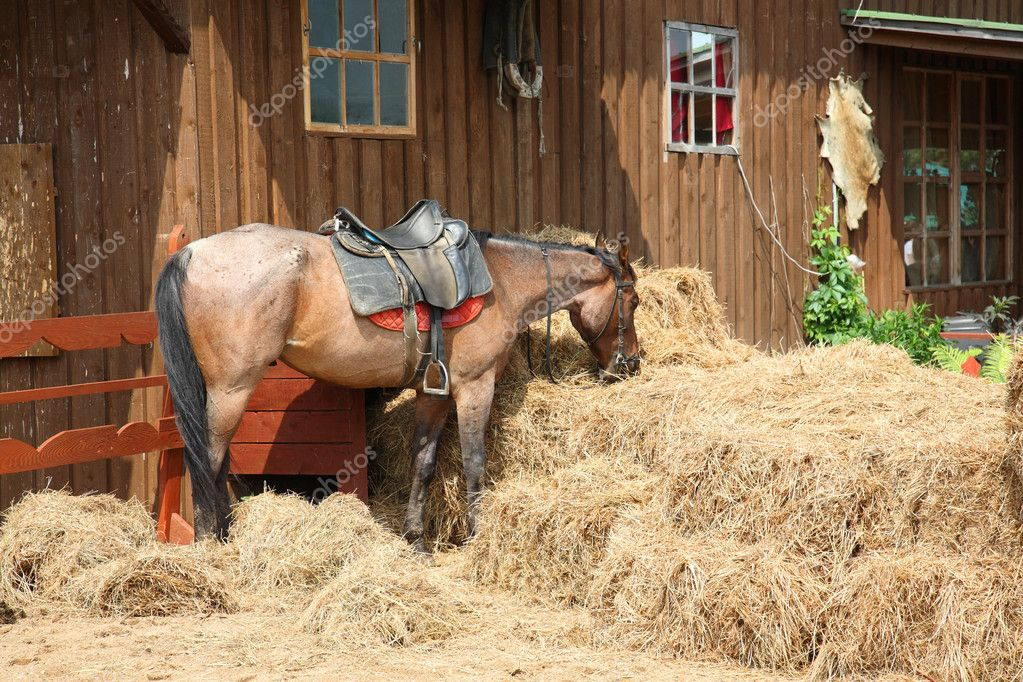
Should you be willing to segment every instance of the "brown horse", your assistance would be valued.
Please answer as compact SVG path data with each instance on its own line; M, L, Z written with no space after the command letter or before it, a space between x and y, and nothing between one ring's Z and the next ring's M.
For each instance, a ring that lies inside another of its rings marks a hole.
M326 236L255 223L194 242L169 260L156 283L156 303L161 345L192 484L197 537L227 537L229 509L227 488L228 448L250 396L271 363L278 359L310 377L352 388L399 387L404 375L403 337L353 313L345 284ZM612 249L536 242L517 237L477 233L494 285L477 320L446 333L451 398L417 395L413 479L405 523L405 537L423 552L423 510L427 489L434 472L437 442L453 401L456 408L469 505L468 532L474 532L485 462L485 434L495 387L519 333L552 311L569 310L572 324L590 348L602 379L613 379L639 371L639 346L632 317L639 300L626 245L612 245ZM424 353L427 339L419 339L420 351Z

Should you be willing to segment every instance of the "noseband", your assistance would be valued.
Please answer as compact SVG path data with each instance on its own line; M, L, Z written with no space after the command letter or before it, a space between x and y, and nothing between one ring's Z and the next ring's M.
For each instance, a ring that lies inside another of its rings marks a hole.
M616 287L615 300L601 329L591 341L583 341L589 345L594 344L606 333L617 308L618 314L618 348L611 358L609 368L610 374L617 374L619 369L640 359L639 355L627 355L625 349L625 338L626 328L624 305L624 289L635 288L635 282L623 279L621 270L601 263L614 273ZM541 248L546 270L547 283L546 304L546 335L544 365L547 376L552 383L557 383L552 370L551 330L554 298L549 250ZM533 363L531 337L527 330L526 339L526 350L528 367L532 375L536 376Z

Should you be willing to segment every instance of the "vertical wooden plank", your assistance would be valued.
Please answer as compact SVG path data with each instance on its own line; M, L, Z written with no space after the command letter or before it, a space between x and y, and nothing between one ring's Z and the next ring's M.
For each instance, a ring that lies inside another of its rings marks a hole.
M735 256L736 289L735 315L736 335L749 343L756 342L756 289L754 256L756 227L753 215L742 180L739 175L737 162L732 161L732 170L736 211L733 228ZM752 0L736 0L737 24L739 35L738 89L739 93L738 115L739 150L745 167L754 159L755 128L754 119L754 93L756 62L754 38L756 31L756 20Z
M281 112L270 118L271 178L272 217L275 224L295 228L299 223L297 203L301 178L297 172L300 152L297 141L302 139L303 126L296 127L296 121L304 119L302 98L297 97L284 103ZM297 11L297 6L287 0L267 0L267 17L270 63L270 94L281 93L294 77L292 28L296 20L293 11ZM193 20L193 49L200 74L203 70L197 50L195 24ZM202 79L198 79L198 93L202 96ZM203 176L204 184L208 183L204 169Z
M384 224L390 224L402 216L406 210L405 201L404 155L403 142L396 140L382 141L382 181L381 179ZM318 218L310 224L318 224ZM325 213L324 218L328 217L331 213ZM468 218L467 213L461 217Z
M664 28L663 22L677 19L674 0L664 0L661 4L662 14L657 41L661 52L660 57L662 62L658 70L660 77L662 99L659 103L660 116L657 152L661 156L659 197L660 209L659 266L664 267L672 267L681 263L680 253L683 236L680 215L679 154L674 152L666 152L665 147L669 139L670 118L666 118L667 96L667 73L664 65L666 48L663 32Z
M717 242L715 267L717 292L719 298L725 306L729 323L734 330L736 324L736 308L744 304L743 299L736 292L736 254L737 244L734 238L737 208L733 198L734 194L735 164L733 159L728 157L719 157L715 159L716 201L718 211L716 217L715 238ZM717 19L722 26L735 28L737 24L736 0L720 0ZM745 114L737 108L733 108L735 114L741 117ZM739 65L733 61L733 68L739 73Z
M445 3L443 15L443 100L442 115L445 121L446 143L444 150L447 167L447 194L446 207L453 216L464 218L469 217L469 179L470 169L468 161L467 117L468 111L466 85L465 30L465 3Z
M582 63L580 57L580 0L561 0L559 52L561 56L561 126L560 135L563 152L561 156L561 184L560 188L562 223L578 229L582 227L581 180L581 139L580 135ZM495 187L499 185L500 177L495 163ZM501 111L495 108L494 113L500 118ZM495 214L500 214L495 202Z
M125 282L141 282L141 258L137 144L139 138L131 77L131 25L133 8L127 3L107 3L98 1L93 3L98 29L96 72L97 139L102 161L99 183L100 219L96 238L104 258L99 271L102 289L103 313L128 312L142 309L141 287L124 286ZM106 462L109 490L124 499L145 486L144 471L135 458L118 458ZM124 346L103 351L108 378L129 378L141 374L141 350L136 346ZM107 395L106 424L141 420L144 416L141 392Z
M361 198L360 217L370 225L380 225L384 224L383 209L383 197L381 186L383 179L382 172L381 141L365 139L360 141L360 189Z
M583 0L581 4L580 34L581 42L581 157L582 225L586 231L604 231L604 192L602 136L603 132L600 101L602 60L601 51L601 3L594 0ZM637 12L640 24L642 23L642 12Z
M643 76L641 84L640 157L640 194L642 234L634 237L631 252L634 257L644 256L648 262L660 263L661 222L660 217L660 167L663 162L661 116L663 101L664 85L662 76L664 56L662 12L661 2L643 2L643 11L640 15L640 34L643 38Z
M490 74L482 69L482 35L486 3L469 2L467 12L465 54L467 88L466 103L468 111L468 137L466 146L468 150L468 162L469 220L474 228L488 229L492 222L492 192L496 191L491 182L491 144L480 144L489 134L488 124L491 103L490 88L492 84Z
M269 178L269 124L260 116L252 116L253 108L259 110L270 98L267 80L269 70L267 42L267 21L266 6L264 2L250 3L241 3L238 11L239 25L236 55L240 58L238 68L241 74L239 85L243 96L237 98L238 106L236 115L239 127L240 159L243 159L241 178L243 189L240 200L241 208L239 222L266 222L271 221L268 196Z
M22 62L26 65L31 78L22 79L21 86L24 105L24 140L52 144L58 136L56 79L44 75L53 73L56 63L54 38L55 34L53 4L21 1L19 5ZM58 432L67 429L69 404L67 400L39 402L34 406L35 420L35 437L41 441ZM32 386L58 385L67 381L67 353L59 353L54 357L37 360L33 363ZM35 488L47 487L62 488L70 482L70 467L64 466L37 471L35 477ZM56 198L50 198L49 205L53 212L52 223L55 227L53 252L56 257ZM53 168L54 150L50 147L47 158L51 167L50 174L55 183L56 177ZM59 299L55 312L59 312Z
M438 199L444 206L448 204L448 188L449 180L446 159L446 125L444 109L444 89L434 82L431 87L425 87L424 95L425 103L425 112L424 151L426 159L426 187L428 197ZM442 74L444 66L444 50L443 27L445 15L442 2L438 0L423 0L424 12L422 69L424 74ZM510 173L506 177L512 177Z
M641 119L644 115L641 104L643 88L644 46L647 41L643 39L643 13L635 11L634 5L628 4L622 7L618 20L622 30L612 31L611 36L621 34L623 42L622 55L622 83L618 91L617 134L618 161L622 169L622 208L626 234L636 242L630 250L634 254L639 255L645 253L641 243L644 227L644 219L641 203ZM658 36L654 39L658 44L663 44L663 38Z
M428 78L424 63L417 56L416 73L413 85L416 89L415 105L416 111L417 133L414 139L405 142L404 152L406 191L405 204L410 205L424 197L426 192L424 161L424 149L422 141L425 137L427 126L424 90ZM415 2L415 17L412 35L421 36L420 28L425 26L424 12L425 2ZM484 100L489 100L482 90L478 96ZM485 200L489 204L491 197L487 196ZM482 23L479 30L482 32Z
M540 3L540 14L539 27L541 36L540 41L545 67L542 132L545 138L546 152L539 163L540 181L536 218L546 224L561 224L560 187L560 167L562 152L561 141L560 110L562 99L561 85L562 81L562 63L560 57L559 29L560 23L559 15L560 3L556 2ZM472 46L474 27L470 27L469 41Z
M215 232L231 229L239 224L239 182L238 161L236 108L234 99L237 85L234 74L232 60L238 61L235 43L235 22L232 15L237 3L221 0L210 3L209 44L209 65L211 93L211 118L209 122L213 129L213 176L203 180L214 184L216 199ZM290 101L294 110L301 107L302 98L296 97ZM289 70L294 74L295 61L288 59ZM280 29L291 36L291 23ZM302 132L301 126L293 134ZM289 122L294 124L294 119L289 117Z
M603 4L602 31L603 35L602 46L603 74L601 94L604 180L603 194L605 198L604 219L609 237L623 231L632 242L640 236L640 225L631 225L626 222L623 195L625 184L618 125L622 101L623 77L622 57L624 44L627 39L624 31L619 30L623 25L623 3L619 0L607 0ZM642 255L642 250L634 250L633 254L637 257Z

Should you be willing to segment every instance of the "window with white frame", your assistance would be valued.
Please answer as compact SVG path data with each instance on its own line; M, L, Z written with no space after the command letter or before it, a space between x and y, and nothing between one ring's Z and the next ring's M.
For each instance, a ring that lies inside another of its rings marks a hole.
M665 40L669 114L668 118L667 147L670 151L728 154L735 154L737 123L737 93L738 35L737 30L680 22L665 22Z

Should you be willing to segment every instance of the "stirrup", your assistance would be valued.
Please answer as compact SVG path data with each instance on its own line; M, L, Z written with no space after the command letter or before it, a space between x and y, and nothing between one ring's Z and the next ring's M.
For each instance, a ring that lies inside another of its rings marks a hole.
M424 371L423 382L423 393L431 395L445 397L449 397L449 374L446 365L442 362L435 360L431 360L427 365ZM434 367L438 368L440 383L437 387L431 387L429 382L430 376L430 370Z

